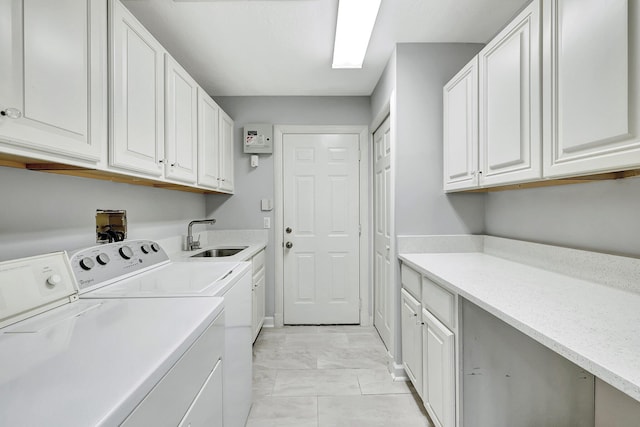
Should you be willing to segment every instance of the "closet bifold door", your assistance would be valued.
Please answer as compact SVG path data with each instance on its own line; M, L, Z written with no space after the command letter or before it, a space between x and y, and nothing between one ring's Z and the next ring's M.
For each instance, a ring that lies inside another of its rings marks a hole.
M544 143L544 177L559 177L638 168L640 164L640 32L636 31L640 20L640 6L637 1L619 0L543 0L543 33Z

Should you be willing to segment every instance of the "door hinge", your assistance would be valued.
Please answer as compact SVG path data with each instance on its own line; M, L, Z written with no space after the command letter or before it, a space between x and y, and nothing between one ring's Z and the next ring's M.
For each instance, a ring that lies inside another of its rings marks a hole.
M358 228L359 230L359 236L363 235L362 234L362 227L360 223Z

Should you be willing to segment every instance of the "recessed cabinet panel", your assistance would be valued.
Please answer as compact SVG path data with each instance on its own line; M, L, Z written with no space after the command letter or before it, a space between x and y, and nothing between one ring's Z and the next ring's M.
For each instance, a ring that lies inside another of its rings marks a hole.
M479 125L480 157L481 172L480 185L484 186L533 180L541 177L540 100L540 34L539 1L534 0L522 13L479 53L479 75L480 121Z
M180 65L170 56L166 54L166 90L165 97L166 101L165 114L166 123L165 146L166 159L165 164L165 177L191 183L195 183L197 179L196 163L197 139L197 113L198 85Z
M198 87L198 185L205 186L214 189L218 189L220 176L219 167L220 162L219 135L219 108L215 102L202 89Z
M463 68L443 89L444 127L444 191L473 188L478 185L477 171L478 167L478 60L476 56L472 61Z
M163 175L164 150L164 49L119 1L110 2L111 10L111 120L110 165L156 177Z
M220 110L220 119L219 123L220 139L221 148L220 149L220 159L221 157L220 170L221 175L220 182L220 189L232 193L234 189L234 165L233 138L234 122L224 111Z
M422 309L423 329L423 355L424 359L423 398L425 405L437 427L455 427L455 374L454 370L455 350L454 334L443 325L427 310Z
M404 289L401 290L401 305L402 357L404 369L414 386L419 395L423 396L422 365L422 327L420 315L420 303L414 298Z
M106 130L104 124L105 101L103 91L106 79L104 25L100 23L106 17L106 7L96 2L31 0L27 1L7 0L0 3L0 100L0 110L10 112L5 116L0 116L0 141L22 148L30 148L57 155L95 162L99 160L100 150L106 140Z
M638 76L640 72L638 50L640 37L637 31L631 31L630 23L638 23L640 19L637 3L626 0L613 0L605 2L597 0L548 0L544 7L545 55L544 83L545 169L545 176L555 177L581 174L636 167L640 164L640 118Z

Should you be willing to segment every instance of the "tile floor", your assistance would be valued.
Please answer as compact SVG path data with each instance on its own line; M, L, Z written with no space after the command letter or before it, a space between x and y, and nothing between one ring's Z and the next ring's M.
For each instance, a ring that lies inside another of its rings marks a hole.
M414 389L406 382L394 382L387 370L385 363L385 349L375 329L356 326L293 326L274 329L263 329L254 346L254 400L247 427L327 427L332 426L367 427L384 426L421 427L432 426Z

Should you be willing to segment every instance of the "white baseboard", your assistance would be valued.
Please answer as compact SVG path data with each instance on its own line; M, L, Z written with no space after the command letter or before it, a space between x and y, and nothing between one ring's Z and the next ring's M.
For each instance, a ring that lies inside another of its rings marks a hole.
M275 327L275 323L274 318L273 316L266 316L264 320L263 327L266 328L273 328Z
M409 381L409 380L408 376L407 376L402 364L399 364L393 363L392 366L391 374L395 382L396 381Z

